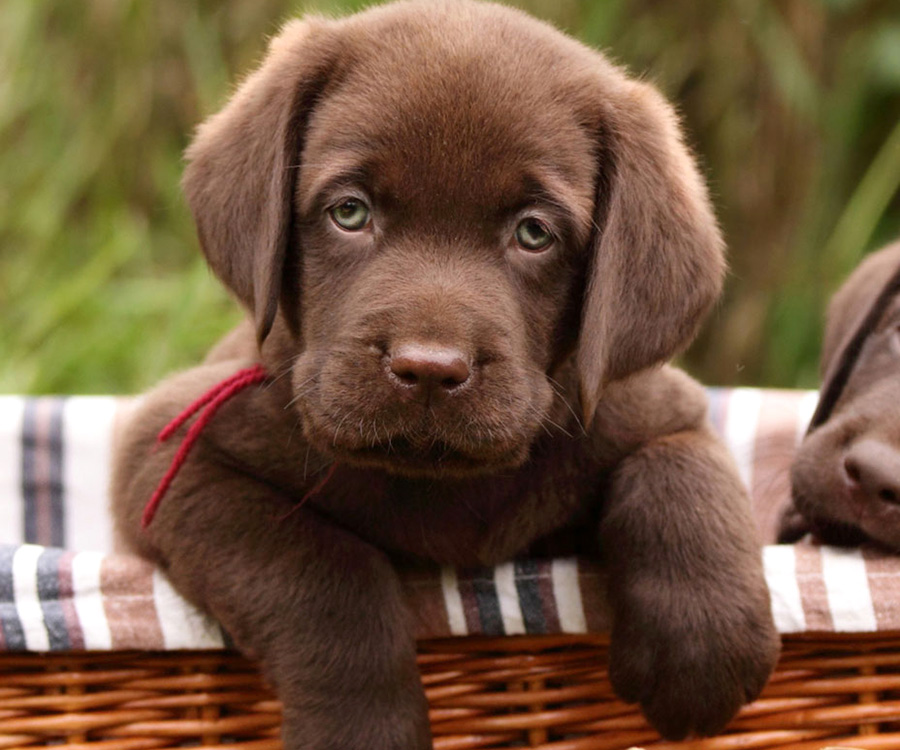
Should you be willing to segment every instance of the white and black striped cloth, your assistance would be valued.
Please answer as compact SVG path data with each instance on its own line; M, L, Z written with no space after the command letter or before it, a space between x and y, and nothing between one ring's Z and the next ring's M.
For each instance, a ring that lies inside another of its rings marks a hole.
M32 543L69 549L109 551L113 548L108 496L111 444L115 421L127 411L130 400L109 397L27 398L0 395L0 544Z
M133 400L107 397L27 398L0 395L0 650L21 651L217 648L228 644L220 628L178 596L161 572L137 557L115 554L107 491L111 446L117 426L133 407ZM602 569L584 560L519 560L489 570L414 570L405 573L405 587L420 637L477 634L495 635L597 632L609 628ZM842 551L805 544L765 547L764 561L777 624L781 632L826 631L862 632L900 629L900 558L871 550ZM744 389L710 389L710 418L727 442L753 498L761 539L773 538L777 516L789 496L787 468L817 399L815 393Z

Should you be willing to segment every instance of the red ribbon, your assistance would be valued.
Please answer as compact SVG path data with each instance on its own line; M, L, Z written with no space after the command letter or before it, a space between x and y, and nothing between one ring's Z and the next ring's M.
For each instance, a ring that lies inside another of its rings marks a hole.
M168 470L160 482L144 509L141 520L141 529L147 529L168 489L181 467L185 462L190 451L203 430L213 417L220 406L236 394L250 386L261 382L267 378L267 373L261 365L257 364L252 367L244 369L215 385L188 406L163 429L157 437L157 444L165 442L188 420L203 407L205 407L197 420L192 424L174 456Z

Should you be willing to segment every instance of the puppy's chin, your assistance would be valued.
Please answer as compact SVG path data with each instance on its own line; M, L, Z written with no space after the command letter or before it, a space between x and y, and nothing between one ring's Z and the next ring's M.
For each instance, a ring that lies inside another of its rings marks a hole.
M803 513L798 511L798 517L791 519L789 524L783 519L777 542L781 544L792 544L799 541L808 534L812 536L815 541L822 544L839 547L856 547L871 539L856 525L837 520L828 516L811 512ZM795 495L793 499L795 506L802 507L808 507L809 503L806 499Z
M528 458L527 446L488 456L471 455L438 442L428 449L414 449L400 439L398 447L393 440L390 444L382 444L354 450L339 451L331 450L337 460L363 468L381 469L391 474L413 478L465 478L489 474L519 466Z
M490 474L520 466L527 460L532 440L524 439L508 442L492 442L463 446L454 444L434 435L417 434L415 438L398 435L363 441L359 433L343 433L317 424L304 414L304 432L315 450L340 462L361 468L378 469L394 475L416 478L466 478ZM536 427L524 433L534 438Z
M894 551L900 550L900 536L892 525L886 525L878 523L869 523L866 519L856 523L848 523L835 519L827 515L812 515L806 523L806 531L811 534L815 541L822 544L835 547L850 548L869 543ZM786 539L785 542L792 543L800 539Z

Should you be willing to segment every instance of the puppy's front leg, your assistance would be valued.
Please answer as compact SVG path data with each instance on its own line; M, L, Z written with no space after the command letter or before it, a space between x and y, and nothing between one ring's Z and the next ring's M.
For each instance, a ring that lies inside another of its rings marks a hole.
M611 649L610 679L619 694L628 701L639 702L651 723L668 738L679 739L690 733L709 735L721 731L742 704L755 698L766 682L777 658L779 642L774 626L749 504L726 449L705 429L683 431L649 441L620 464L613 475L601 527L601 539L610 567L609 594L614 613Z
M196 454L182 469L146 533L132 532L143 553L159 561L177 589L220 621L242 650L257 658L284 705L283 737L285 750L425 750L431 746L426 704L415 660L415 648L395 571L384 554L306 507L284 516L292 502L279 496L272 487L216 463L211 451L199 445ZM120 527L137 530L149 477L159 478L169 458L161 452L149 456L120 497Z

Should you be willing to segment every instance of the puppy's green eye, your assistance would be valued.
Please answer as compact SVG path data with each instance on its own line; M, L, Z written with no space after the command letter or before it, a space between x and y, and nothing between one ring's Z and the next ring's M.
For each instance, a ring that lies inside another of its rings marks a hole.
M550 245L554 238L551 232L543 222L535 218L526 218L517 225L515 232L516 239L520 246L529 251L539 251L544 249Z
M348 231L359 231L366 227L370 219L370 211L367 205L359 199L353 198L347 198L330 210L331 217L338 226Z

